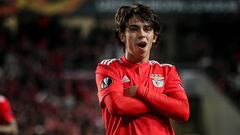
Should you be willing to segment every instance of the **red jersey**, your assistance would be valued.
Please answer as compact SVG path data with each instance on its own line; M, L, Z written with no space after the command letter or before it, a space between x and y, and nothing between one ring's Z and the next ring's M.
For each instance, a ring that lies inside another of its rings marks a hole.
M8 101L4 96L0 95L0 125L8 124L14 120L14 118L10 105Z
M124 57L117 59L112 59L104 60L98 64L96 71L96 81L98 89L98 96L102 111L102 115L107 135L174 135L174 131L170 123L170 119L187 121L189 117L189 105L186 93L181 85L181 81L175 67L168 64L160 64L155 61L151 61L141 64L135 64L130 62ZM136 97L128 97L124 96L124 89L137 84L139 86L136 93ZM104 99L110 94L111 98ZM107 106L111 106L108 109Z

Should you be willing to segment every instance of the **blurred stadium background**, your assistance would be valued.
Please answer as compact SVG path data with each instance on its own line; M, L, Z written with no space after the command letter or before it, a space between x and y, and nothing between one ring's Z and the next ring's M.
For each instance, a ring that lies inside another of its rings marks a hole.
M0 0L0 93L9 98L16 116L21 135L104 135L104 129L96 95L97 91L95 84L94 75L96 64L102 59L122 56L122 51L118 46L113 34L113 20L116 9L121 5L136 2L144 3L158 12L161 18L162 27L160 44L153 48L152 58L164 63L170 63L176 65L179 71L191 103L191 114L189 122L185 123L173 122L177 135L239 135L240 121L240 0L234 0L112 0Z

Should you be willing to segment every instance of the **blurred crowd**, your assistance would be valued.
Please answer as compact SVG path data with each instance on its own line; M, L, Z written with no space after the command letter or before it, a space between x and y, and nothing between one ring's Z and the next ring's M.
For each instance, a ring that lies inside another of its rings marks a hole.
M239 24L240 18L238 17L234 18L234 16L231 18L223 15L220 17L202 17L199 21L197 25L187 26L189 24L181 24L179 31L180 31L180 35L181 43L178 56L183 56L178 60L187 61L191 61L195 67L199 68L207 72L206 73L210 77L220 90L220 92L227 96L234 105L240 110L240 38L239 40L240 30Z
M108 31L97 28L93 28L89 36L83 39L80 33L81 29L67 28L60 25L58 19L39 16L37 19L24 22L19 21L18 29L13 31L1 24L0 29L0 93L4 94L10 101L14 112L16 116L19 127L20 135L85 135L102 134L104 128L102 124L100 109L98 105L97 92L94 77L94 71L99 58L104 50L103 46L107 43L111 43L113 39Z
M10 101L19 126L20 135L99 135L104 133L104 128L102 123L100 110L97 97L97 91L94 79L94 72L97 63L104 58L119 57L122 51L116 44L114 37L113 30L99 27L94 27L86 37L81 35L81 29L65 27L61 25L58 17L53 17L39 16L32 19L18 19L18 27L13 29L5 25L3 19L0 20L0 93L6 96ZM199 66L207 72L225 94L229 96L240 109L240 54L239 39L236 38L237 30L228 37L220 37L225 39L223 43L222 40L217 41L218 35L200 35L191 33L188 37L184 32L181 38L185 37L185 47L191 46L188 54L186 61L197 61ZM155 57L158 57L163 50L159 50Z

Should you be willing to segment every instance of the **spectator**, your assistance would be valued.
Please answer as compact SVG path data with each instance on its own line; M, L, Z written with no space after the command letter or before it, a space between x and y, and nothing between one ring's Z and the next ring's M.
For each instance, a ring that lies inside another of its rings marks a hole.
M0 134L15 135L19 134L18 133L18 129L17 122L14 115L9 102L6 97L5 97L2 95L0 95Z

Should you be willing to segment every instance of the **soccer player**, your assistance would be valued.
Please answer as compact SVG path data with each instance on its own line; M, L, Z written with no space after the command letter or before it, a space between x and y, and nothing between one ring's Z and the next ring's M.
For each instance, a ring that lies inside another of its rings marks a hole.
M117 11L115 17L116 33L121 45L123 46L124 56L118 59L106 59L99 63L96 70L96 82L98 89L98 96L101 107L103 120L107 135L175 135L174 130L170 123L170 119L181 121L187 121L190 115L188 99L183 87L175 66L168 64L161 64L153 60L149 60L151 47L157 43L160 31L159 18L149 7L139 4L135 4L128 6L121 6Z
M18 129L16 120L12 112L12 108L11 110L10 104L6 97L5 97L2 95L0 95L0 135L14 135L18 134Z

